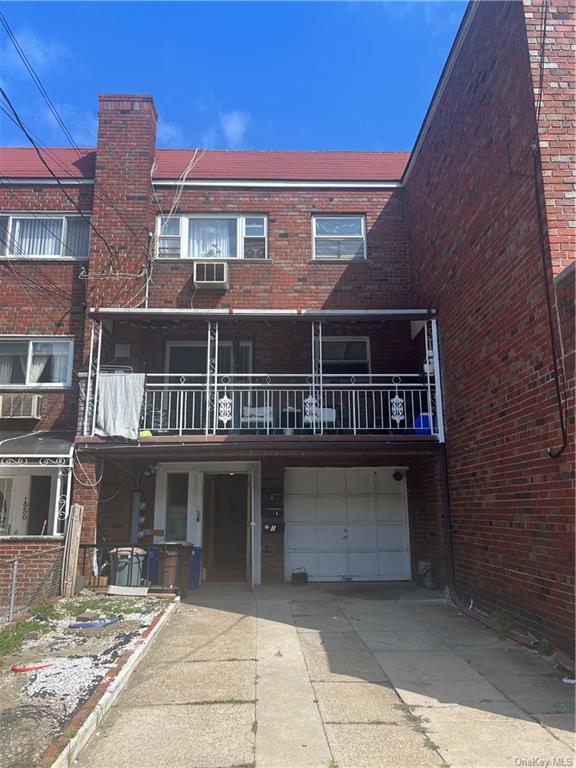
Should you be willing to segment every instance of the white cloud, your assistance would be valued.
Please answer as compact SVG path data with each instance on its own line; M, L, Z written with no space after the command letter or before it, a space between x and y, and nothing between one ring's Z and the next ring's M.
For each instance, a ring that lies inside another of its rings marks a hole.
M70 57L70 51L66 46L58 42L40 38L30 30L24 29L14 33L16 38L33 68L40 74L59 67L64 62ZM0 50L0 65L4 72L10 71L11 73L27 77L29 76L27 71L15 48L10 40L6 39Z
M184 136L182 128L178 124L167 121L160 117L158 121L157 130L157 141L159 145L166 147L176 147L182 145Z
M229 148L234 149L239 147L243 144L248 125L250 121L250 117L247 113L236 111L231 111L220 114L220 126Z

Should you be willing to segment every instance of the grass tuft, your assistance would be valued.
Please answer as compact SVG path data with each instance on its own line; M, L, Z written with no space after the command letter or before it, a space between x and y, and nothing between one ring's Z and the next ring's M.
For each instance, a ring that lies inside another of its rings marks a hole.
M29 634L33 632L45 633L52 627L44 621L32 620L28 620L19 622L0 631L0 662L6 656L12 653L19 648Z

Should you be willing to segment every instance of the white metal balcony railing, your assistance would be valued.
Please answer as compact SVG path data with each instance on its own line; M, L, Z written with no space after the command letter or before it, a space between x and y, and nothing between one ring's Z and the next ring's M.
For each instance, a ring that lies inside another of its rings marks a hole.
M205 375L147 374L141 424L141 430L155 434L179 435L199 433L213 434L262 432L268 434L374 433L432 435L441 439L441 426L437 413L434 377L416 374L336 376L323 375L320 379L310 375L224 374L211 376L208 382Z

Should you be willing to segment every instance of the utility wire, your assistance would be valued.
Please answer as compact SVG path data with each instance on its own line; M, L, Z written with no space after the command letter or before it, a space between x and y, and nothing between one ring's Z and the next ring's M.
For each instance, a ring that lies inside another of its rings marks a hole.
M56 108L45 89L39 77L14 34L2 12L0 12L0 22L4 28L9 38L27 70L47 104L52 114L68 140L75 149L80 153L79 149L75 143L73 138L70 132L64 123Z
M116 256L106 239L94 225L91 220L87 218L74 199L69 195L64 186L44 158L41 151L33 138L28 131L4 89L0 86L0 94L7 104L10 109L20 128L34 149L40 160L51 176L56 182L66 198L89 225L92 230L103 243L106 248L111 259L114 259Z
M20 252L16 254L18 261L22 261L38 270L39 262L29 256L20 244L13 240L9 244L7 232L4 237L0 228L0 242L9 250L14 247ZM63 298L70 298L50 276L43 272L41 276L45 283L52 286L59 295ZM3 178L0 174L0 187L4 187L13 198L21 204L26 205L26 201L22 200L14 191L9 184L2 181ZM33 213L24 211L35 219L65 247L72 253L66 245L48 226L44 224L43 220Z

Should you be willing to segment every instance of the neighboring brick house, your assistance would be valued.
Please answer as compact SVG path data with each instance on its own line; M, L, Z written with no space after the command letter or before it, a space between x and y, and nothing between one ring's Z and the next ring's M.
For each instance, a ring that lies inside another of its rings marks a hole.
M542 5L479 2L470 6L412 153L314 152L229 152L155 149L156 112L151 96L101 96L97 149L43 152L57 183L32 149L0 149L0 242L0 394L3 408L41 409L41 419L0 420L0 497L4 552L24 535L61 536L70 497L85 506L83 544L155 543L187 539L203 548L207 579L280 581L303 569L315 580L416 580L423 563L430 564L432 581L489 610L498 610L558 646L571 650L573 629L574 377L574 229L569 158L573 155L569 52L574 30L566 2L547 7L542 107L538 97ZM73 483L68 463L75 444Z

